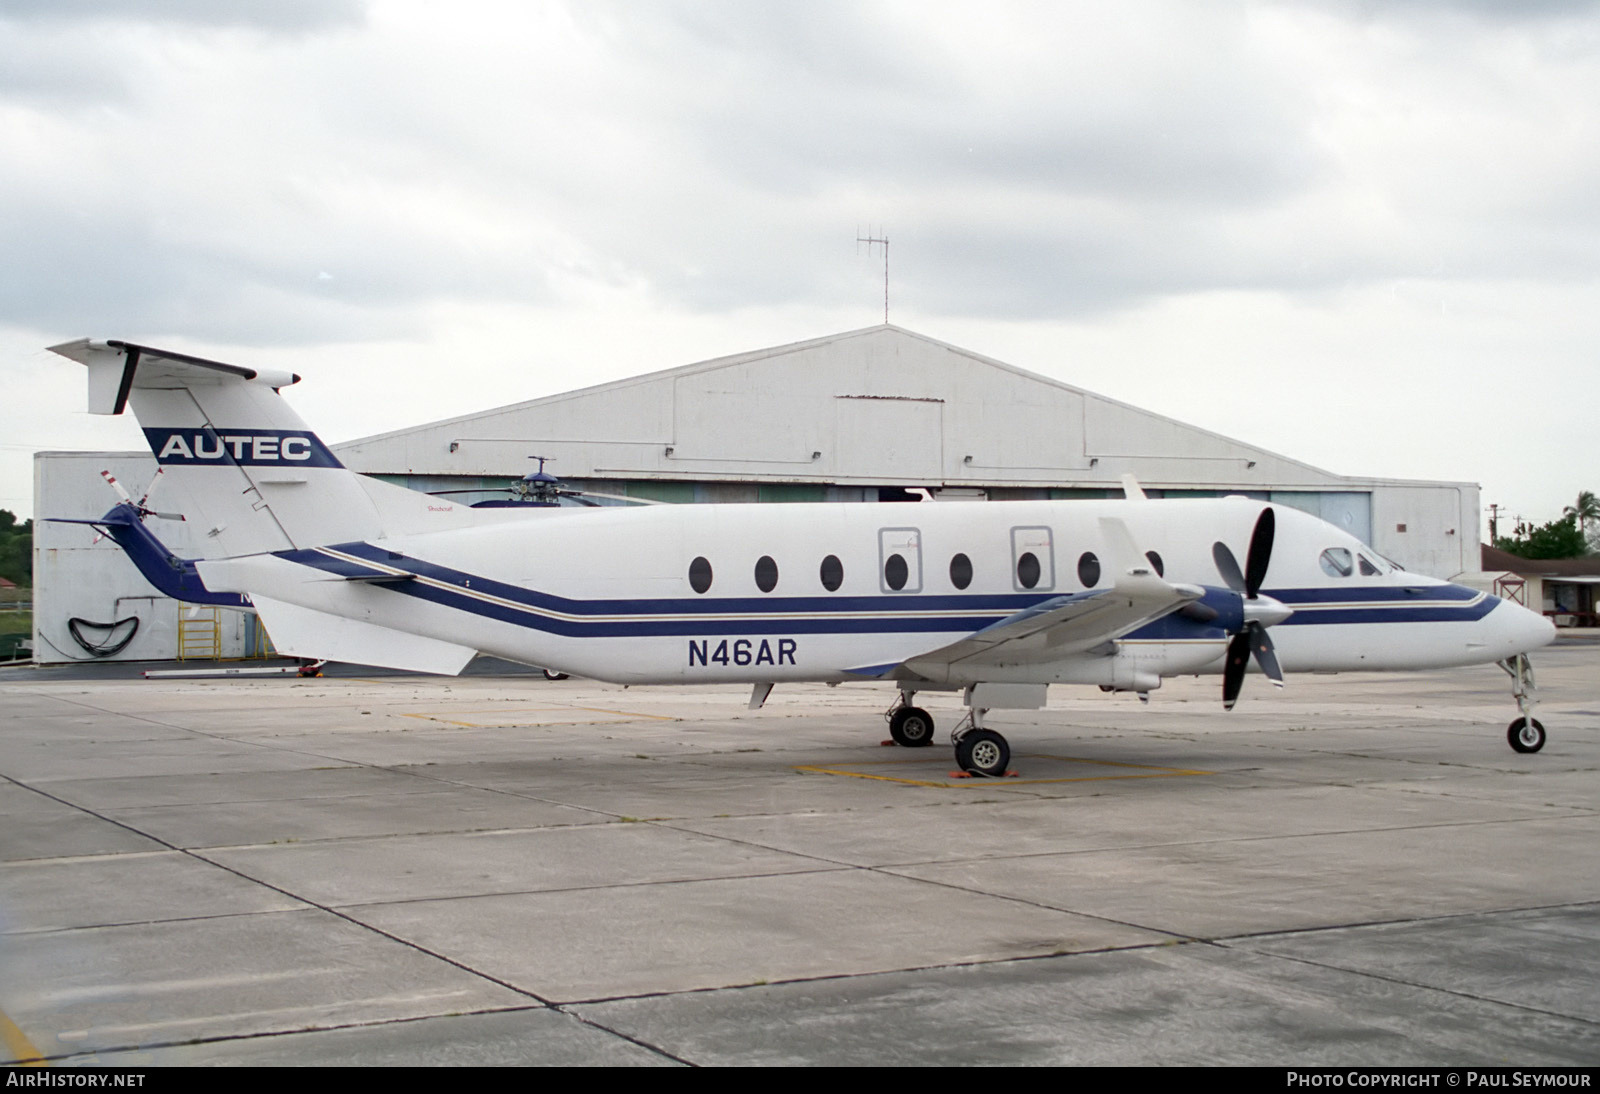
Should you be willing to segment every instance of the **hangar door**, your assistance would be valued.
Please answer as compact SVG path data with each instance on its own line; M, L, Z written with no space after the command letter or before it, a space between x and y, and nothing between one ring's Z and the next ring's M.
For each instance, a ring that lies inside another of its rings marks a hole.
M835 398L838 459L835 465L839 476L891 481L910 481L914 484L935 483L943 480L943 404L942 400L861 396L840 396Z

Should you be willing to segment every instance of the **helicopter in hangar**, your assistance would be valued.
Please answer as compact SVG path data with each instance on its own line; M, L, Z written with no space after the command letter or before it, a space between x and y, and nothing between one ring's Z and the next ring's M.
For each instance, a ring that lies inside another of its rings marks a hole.
M573 487L544 469L553 458L541 455L529 455L529 459L538 461L537 469L503 487L481 487L428 491L429 496L442 497L491 493L504 493L509 497L482 500L469 504L474 509L498 508L557 507L568 501L575 505L598 508L605 502L642 505L662 504L655 500L593 491Z

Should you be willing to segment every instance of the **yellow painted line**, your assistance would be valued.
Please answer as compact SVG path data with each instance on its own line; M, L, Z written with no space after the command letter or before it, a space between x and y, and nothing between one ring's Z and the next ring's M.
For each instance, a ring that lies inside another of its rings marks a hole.
M1210 771L1170 768L1148 765L1042 754L1030 754L1024 758L1137 769L1139 773L1078 776L1042 779L1004 778L998 781L1005 786L1030 785L1110 780L1213 775ZM995 781L987 778L930 780L864 772L819 765L799 765L794 770L805 772L894 782L909 785L949 788L990 785ZM856 767L919 764L925 764L929 761L918 760L870 761L849 766Z
M27 1066L41 1066L45 1063L43 1056L20 1029L4 1012L0 1010L0 1036L12 1058L12 1063Z

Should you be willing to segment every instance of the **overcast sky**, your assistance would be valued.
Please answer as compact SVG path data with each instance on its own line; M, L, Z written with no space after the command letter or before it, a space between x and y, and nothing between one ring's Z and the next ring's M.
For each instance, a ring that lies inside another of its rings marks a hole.
M868 326L882 320L882 262L854 242L869 229L891 238L891 319L898 325L1344 474L1478 481L1490 501L1542 522L1600 477L1600 7L1561 0L1050 3L528 2L371 0L0 0L0 507L30 515L35 448L140 448L135 422L86 415L83 370L42 350L73 337L124 338L304 375L291 400L323 438L334 442L712 357Z

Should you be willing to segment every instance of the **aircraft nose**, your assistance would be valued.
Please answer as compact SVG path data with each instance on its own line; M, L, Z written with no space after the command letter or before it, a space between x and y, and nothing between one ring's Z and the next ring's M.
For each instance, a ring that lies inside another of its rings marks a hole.
M1489 619L1496 631L1496 636L1510 655L1525 653L1548 644L1556 637L1556 630L1551 620L1520 605L1502 600L1490 614Z

